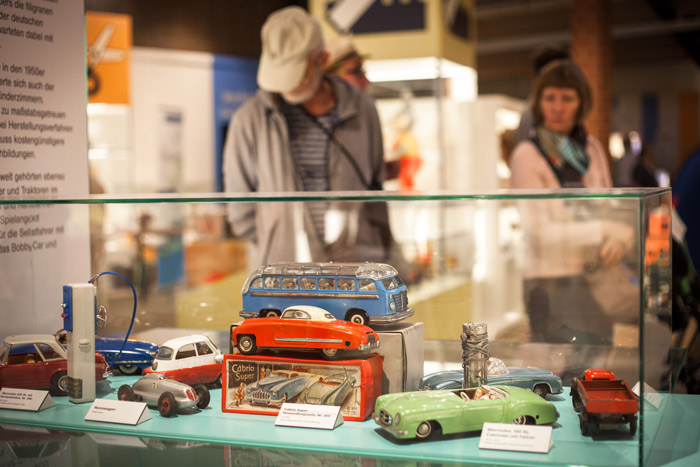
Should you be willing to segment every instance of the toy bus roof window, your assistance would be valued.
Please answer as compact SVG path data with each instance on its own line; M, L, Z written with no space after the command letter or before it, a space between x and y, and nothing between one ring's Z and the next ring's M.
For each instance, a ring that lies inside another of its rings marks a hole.
M397 270L393 267L387 264L379 263L278 263L259 268L254 274L269 275L279 275L283 276L296 275L317 275L358 277L376 279L399 276Z

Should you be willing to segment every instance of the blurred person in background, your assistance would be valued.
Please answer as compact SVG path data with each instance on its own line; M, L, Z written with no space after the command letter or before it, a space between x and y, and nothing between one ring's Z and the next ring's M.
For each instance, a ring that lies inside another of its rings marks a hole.
M564 47L556 45L546 45L535 49L533 53L532 64L535 78L537 77L542 69L548 64L556 60L566 60L570 59L570 54ZM525 108L522 113L518 127L514 135L514 145L531 137L531 134L534 129L533 110L533 96L529 95L526 101Z
M633 243L633 229L623 223L597 218L599 211L587 209L590 203L554 199L528 201L521 211L528 238L524 288L524 297L533 339L551 342L610 344L612 340L612 320L588 278L589 273L617 265ZM592 94L590 86L582 72L571 60L557 60L550 63L542 69L535 82L532 111L535 126L530 138L518 144L511 155L511 188L552 189L580 187L607 188L612 186L607 156L600 142L586 132L582 122L592 108Z
M364 64L365 56L361 55L356 49L350 36L346 35L340 35L329 40L326 49L328 56L327 64L324 70L325 73L340 77L352 85L365 92L370 84L365 73Z
M323 73L328 60L318 20L299 7L293 6L272 12L261 29L262 51L257 78L260 89L232 117L225 144L223 172L226 192L276 192L381 190L384 177L384 158L382 136L378 115L371 98L342 79ZM389 249L393 247L386 206L380 203L335 203L320 201L303 203L300 208L292 203L230 203L229 220L234 236L250 240L253 246L250 268L279 261L390 261Z

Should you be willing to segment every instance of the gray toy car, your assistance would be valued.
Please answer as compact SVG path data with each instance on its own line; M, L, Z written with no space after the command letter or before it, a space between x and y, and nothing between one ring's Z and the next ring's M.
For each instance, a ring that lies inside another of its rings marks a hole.
M326 405L341 406L352 391L355 380L355 378L341 373L330 376L321 378L305 389L299 396L299 402L307 404Z
M181 382L169 379L162 374L152 373L142 377L131 386L123 384L118 390L118 399L125 401L142 401L151 406L156 406L162 416L171 417L178 409L190 409L196 407L202 410L208 406L210 399L210 393L206 386L200 384L193 387Z

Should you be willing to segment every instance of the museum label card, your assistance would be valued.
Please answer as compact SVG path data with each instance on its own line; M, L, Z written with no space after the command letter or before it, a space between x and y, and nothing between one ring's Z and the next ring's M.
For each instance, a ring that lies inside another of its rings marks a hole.
M275 426L286 426L332 430L344 422L339 406L334 406L303 404L298 404L284 403L281 408L276 419Z
M644 400L653 406L654 408L659 409L662 402L662 395L660 394L645 382L644 385ZM631 389L634 394L639 398L640 390L640 382L638 381Z
M152 418L151 414L147 407L146 403L103 399L96 399L93 403L85 417L85 421L91 421L120 424L133 425L139 424Z
M553 445L552 430L552 426L517 425L493 423L484 423L479 444L479 449L485 449L541 453L548 453Z
M16 389L14 388L2 388L0 391L0 408L16 410L31 411L36 412L56 405L47 390Z

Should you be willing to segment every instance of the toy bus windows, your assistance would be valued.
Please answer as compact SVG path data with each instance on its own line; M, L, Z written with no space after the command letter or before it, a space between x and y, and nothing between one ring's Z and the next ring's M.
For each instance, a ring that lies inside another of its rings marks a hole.
M384 286L386 290L391 290L397 288L396 284L392 278L386 278L381 280L381 281Z
M373 280L367 279L359 279L359 286L360 286L359 290L362 291L376 291L377 287Z
M282 279L282 288L285 289L298 289L298 279L295 277L287 277Z
M344 278L339 278L338 281L338 289L344 291L350 291L355 290L355 283L354 279Z
M315 290L317 287L317 280L314 278L301 278L300 282L301 288L301 289L306 290Z
M279 289L280 287L280 279L277 277L265 277L264 282L264 287L267 289Z
M263 281L261 277L257 277L253 282L252 281L251 288L262 289L263 287Z
M320 278L319 281L319 286L320 290L334 290L335 288L335 279L327 278Z

